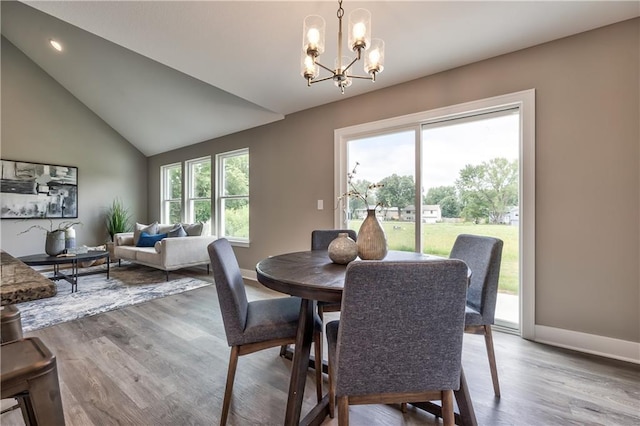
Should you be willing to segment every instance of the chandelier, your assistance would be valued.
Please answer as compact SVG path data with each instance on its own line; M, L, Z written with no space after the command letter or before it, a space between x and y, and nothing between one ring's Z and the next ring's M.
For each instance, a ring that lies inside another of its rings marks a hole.
M342 55L343 43L342 19L345 11L342 7L342 0L338 0L339 5L337 16L339 24L337 44L338 50L334 68L330 68L320 63L318 59L325 49L325 20L319 15L310 15L305 18L303 30L303 42L301 68L301 74L307 81L307 85L332 79L343 95L346 87L350 86L354 78L375 81L377 74L382 72L384 67L384 42L379 39L371 39L371 13L365 9L357 9L350 13L349 20L348 46L357 56L352 59ZM361 59L363 51L366 51L364 57L364 71L369 75L361 76L352 74L352 66ZM319 79L320 68L328 71L331 75Z

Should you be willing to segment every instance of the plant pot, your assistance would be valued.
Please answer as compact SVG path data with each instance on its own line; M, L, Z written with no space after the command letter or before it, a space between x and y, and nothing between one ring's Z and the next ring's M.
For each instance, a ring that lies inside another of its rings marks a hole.
M61 230L57 230L52 232L47 232L45 246L45 253L51 256L56 256L64 252L65 248L65 231Z
M105 242L106 248L109 253L109 257L111 262L113 262L116 260L115 253L115 243L113 242Z
M375 209L367 209L367 216L363 222L359 230L357 239L358 255L362 260L383 260L387 253L387 245L386 236L382 227L375 214Z

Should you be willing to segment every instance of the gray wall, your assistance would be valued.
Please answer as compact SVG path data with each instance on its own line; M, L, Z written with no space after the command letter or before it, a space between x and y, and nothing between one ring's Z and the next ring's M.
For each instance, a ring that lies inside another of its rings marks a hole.
M129 208L134 218L147 218L147 159L142 154L2 36L1 78L1 136L0 155L4 159L74 166L78 167L79 182L79 199L78 214L83 226L75 226L77 243L92 246L104 244L108 237L104 223L104 213L115 197L120 197ZM0 223L1 238L0 247L15 256L44 252L45 232L35 229L23 235L16 235L34 223L49 228L49 221L34 219L26 221L3 219ZM61 220L54 220L55 227Z
M241 268L252 270L263 257L289 251L308 249L311 229L333 226L333 130L338 128L534 88L536 97L536 324L640 343L640 210L639 53L640 19L635 19L434 75L400 85L287 116L286 120L149 158L149 219L159 219L159 167L164 164L245 147L250 147L251 223L251 247L235 249ZM315 206L318 199L325 199L325 209L319 212Z

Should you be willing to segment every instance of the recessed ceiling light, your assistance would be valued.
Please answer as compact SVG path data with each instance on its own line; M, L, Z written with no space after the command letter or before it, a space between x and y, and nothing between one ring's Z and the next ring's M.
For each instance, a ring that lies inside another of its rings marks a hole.
M58 42L56 40L50 39L49 42L54 49L58 51L62 51L62 45Z

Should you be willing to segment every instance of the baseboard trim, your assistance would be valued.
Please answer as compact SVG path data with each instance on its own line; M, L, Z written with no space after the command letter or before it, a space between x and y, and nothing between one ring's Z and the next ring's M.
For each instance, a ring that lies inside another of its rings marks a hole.
M574 331L539 325L535 325L535 341L541 343L614 359L633 363L640 364L640 343L611 338Z
M243 278L255 281L257 281L257 275L255 270L251 270L241 269L241 274Z

